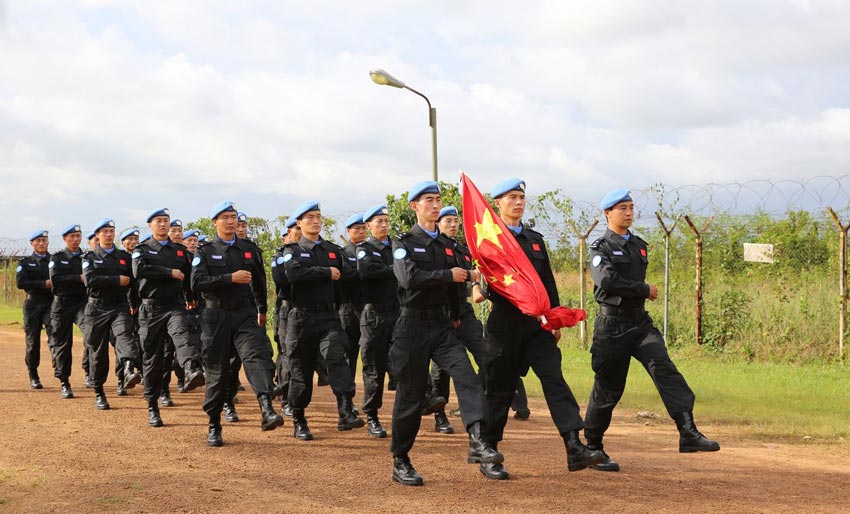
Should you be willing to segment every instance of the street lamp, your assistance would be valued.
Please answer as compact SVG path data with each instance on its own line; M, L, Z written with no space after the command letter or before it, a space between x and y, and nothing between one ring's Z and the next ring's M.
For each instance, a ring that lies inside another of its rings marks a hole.
M414 89L408 86L382 69L370 70L370 77L375 84L386 85L398 88L406 89L422 97L427 102L429 110L429 124L431 128L432 154L432 162L433 166L432 177L434 181L438 180L437 150L436 127L436 108L432 107L430 101L425 95Z

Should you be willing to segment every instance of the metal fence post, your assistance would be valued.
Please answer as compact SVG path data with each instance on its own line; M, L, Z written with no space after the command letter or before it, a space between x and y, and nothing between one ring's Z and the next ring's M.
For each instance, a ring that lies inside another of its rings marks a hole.
M847 276L846 264L847 242L847 234L850 229L850 223L846 224L842 224L837 215L832 208L828 206L827 210L836 226L839 230L839 296L840 304L839 327L839 357L843 359L845 333L846 329L846 319L848 298L847 289Z
M579 240L579 266L580 288L580 309L585 310L586 274L585 258L586 250L586 239L597 225L599 220L595 220L585 232L580 232L575 224L572 220L567 220L572 230ZM583 346L586 345L586 320L582 320L579 324L580 330L580 338Z
M663 336L666 344L668 334L669 312L669 298L670 254L670 242L671 234L680 218L678 215L674 220L672 225L668 228L664 222L659 211L656 211L655 215L665 234L665 252L664 275L664 301Z
M702 309L703 305L702 290L702 232L705 232L708 227L713 220L713 216L710 217L701 230L698 230L689 217L685 214L684 218L696 236L695 261L695 340L697 344L702 344Z

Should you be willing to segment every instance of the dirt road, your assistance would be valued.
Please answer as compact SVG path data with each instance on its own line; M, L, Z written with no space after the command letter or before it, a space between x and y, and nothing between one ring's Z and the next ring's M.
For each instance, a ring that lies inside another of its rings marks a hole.
M463 512L717 512L850 512L850 464L828 446L772 443L741 437L734 426L700 426L703 431L722 442L722 451L711 454L678 454L675 427L667 420L645 425L632 411L618 410L606 447L622 466L620 473L603 473L590 470L568 474L564 447L552 424L542 400L531 400L532 418L524 422L510 420L502 450L513 479L502 482L489 481L465 461L466 436L434 434L432 418L425 419L411 457L427 484L420 488L401 487L391 481L390 441L369 439L362 428L349 433L336 431L335 403L328 387L318 388L308 414L316 441L295 442L290 419L280 430L260 432L259 409L250 392L241 393L238 408L242 421L224 426L225 447L206 448L206 417L200 407L203 391L174 395L175 407L161 409L166 426L155 430L146 425L146 408L138 387L122 398L114 396L114 377L106 384L112 411L95 411L92 392L83 388L79 363L75 365L72 383L77 398L61 401L44 343L41 376L46 389L30 391L23 362L23 335L19 326L0 327L0 506L2 512ZM385 398L384 423L389 429L392 393ZM75 361L80 361L79 342L75 342ZM452 418L457 429L461 420Z

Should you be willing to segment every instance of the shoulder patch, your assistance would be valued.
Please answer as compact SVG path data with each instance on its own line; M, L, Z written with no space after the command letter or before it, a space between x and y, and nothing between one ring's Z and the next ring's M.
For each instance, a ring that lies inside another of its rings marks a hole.
M55 266L55 262L51 260L48 265L48 268L52 269Z
M139 258L141 255L142 254L138 251L134 251L132 255L132 258L135 259Z
M282 257L282 261L285 262L287 262L291 260L293 256L293 254L291 253L287 253Z
M393 253L393 255L395 259L400 260L406 257L407 253L406 249L402 248L397 248Z
M278 256L276 260L275 259L276 264L283 264L285 260L286 259L282 256Z
M90 262L87 260L82 263L82 268L85 269L89 267L90 266Z
M363 259L367 254L367 252L365 250L361 249L357 252L357 258L359 259Z
M201 262L201 258L197 256L192 260L192 266L198 266Z
M595 267L599 266L602 260L602 257L599 255L595 255L597 256L594 256L591 262L592 266Z
M23 267L20 265L18 265L16 269L16 272L18 272L22 271Z

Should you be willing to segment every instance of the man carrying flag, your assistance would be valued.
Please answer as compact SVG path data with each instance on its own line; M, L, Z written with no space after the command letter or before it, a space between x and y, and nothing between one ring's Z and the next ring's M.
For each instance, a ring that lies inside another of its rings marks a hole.
M484 370L488 405L485 440L496 449L503 436L509 409L518 379L530 366L539 378L553 420L564 440L567 451L569 472L580 470L605 458L602 452L589 450L579 439L578 431L584 427L578 404L563 375L561 368L561 353L557 346L560 326L572 326L584 313L559 306L558 294L543 236L523 225L521 221L526 204L524 180L513 178L502 181L492 191L501 219L495 217L491 208L472 182L464 174L463 179L464 222L471 250L488 282L493 308L486 324L492 348ZM500 480L509 479L509 474L501 463L482 463L480 470L488 478Z

